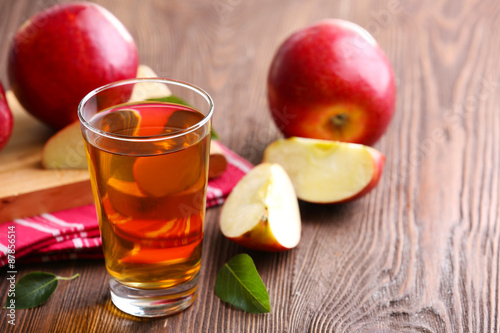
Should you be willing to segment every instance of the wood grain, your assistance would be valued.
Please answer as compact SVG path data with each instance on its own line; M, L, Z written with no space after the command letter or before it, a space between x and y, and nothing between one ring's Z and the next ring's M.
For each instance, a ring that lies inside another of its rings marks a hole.
M249 251L230 242L221 235L218 225L219 207L208 210L199 298L193 307L180 314L160 319L138 319L122 314L110 304L106 272L102 261L73 261L19 266L19 276L34 270L50 271L65 276L80 273L78 280L63 283L47 303L33 310L16 311L16 329L8 325L5 316L0 317L0 326L14 332L359 332L500 332L500 110L500 31L500 2L493 0L423 0L257 1L217 0L210 1L102 0L97 2L111 10L128 27L138 44L141 60L162 75L194 83L206 89L216 101L214 125L223 143L254 163L259 163L265 146L279 136L268 113L265 95L267 70L274 52L284 38L298 28L327 17L343 18L359 23L374 35L394 66L398 85L397 111L388 131L376 146L387 158L383 177L376 190L358 201L341 205L323 206L300 203L304 234L298 248L289 252L272 254ZM248 314L220 302L213 292L216 272L229 258L242 251L252 256L269 292L273 312L265 315ZM32 13L56 2L45 0L7 0L0 2L0 68L5 68L9 36ZM5 273L0 281L3 291L7 288ZM6 84L6 73L0 70L0 79Z

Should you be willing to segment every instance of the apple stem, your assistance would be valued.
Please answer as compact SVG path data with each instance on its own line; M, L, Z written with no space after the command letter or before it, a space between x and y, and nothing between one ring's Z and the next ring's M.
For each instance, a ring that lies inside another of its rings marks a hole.
M340 127L342 126L346 123L348 119L348 115L346 114L341 114L343 113L339 114L338 114L332 117L331 116L331 121L336 127Z

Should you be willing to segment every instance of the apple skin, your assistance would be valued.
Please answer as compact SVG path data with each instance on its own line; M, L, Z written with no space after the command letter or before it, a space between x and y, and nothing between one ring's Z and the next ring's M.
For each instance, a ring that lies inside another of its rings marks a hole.
M8 141L12 133L13 125L13 116L9 106L8 105L3 86L0 81L0 151L4 148Z
M393 69L383 51L368 32L354 23L337 19L327 19L297 31L284 41L277 51L271 63L268 75L268 101L272 117L277 126L286 137L294 136L373 145L385 132L394 112L396 93Z
M139 59L136 46L131 35L115 16L101 6L87 2L71 2L54 6L36 14L23 24L15 34L12 41L8 59L8 74L11 88L19 101L28 112L54 129L58 130L77 120L77 107L81 99L90 91L101 86L116 81L136 77Z
M260 220L259 222L253 229L238 237L227 238L240 245L250 249L258 251L273 252L280 252L287 251L291 249L280 244L275 238L270 229L266 220Z

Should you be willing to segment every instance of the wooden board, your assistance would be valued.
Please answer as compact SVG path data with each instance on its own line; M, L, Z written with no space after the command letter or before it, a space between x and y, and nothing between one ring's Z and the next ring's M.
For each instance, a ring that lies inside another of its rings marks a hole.
M18 102L12 92L8 91L6 95L9 104L14 115L14 129L8 144L0 153L0 222L3 222L47 212L51 212L91 203L93 202L88 170L47 170L42 167L41 160L43 146L46 141L54 132L25 111Z

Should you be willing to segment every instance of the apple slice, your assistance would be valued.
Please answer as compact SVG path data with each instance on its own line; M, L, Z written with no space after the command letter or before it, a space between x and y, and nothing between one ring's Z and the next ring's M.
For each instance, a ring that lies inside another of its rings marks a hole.
M297 247L301 234L301 221L297 198L292 184L284 169L279 164L263 163L254 168L241 179L229 195L222 209L220 220L220 229L224 236L239 244L252 249L266 251L282 251Z
M65 127L52 136L45 144L42 151L42 166L47 169L87 169L87 161L85 151L84 140L83 140L79 122L77 121Z
M299 199L315 203L332 203L349 201L364 195L377 185L381 176L385 160L385 155L370 147L358 144L346 143L335 141L293 137L288 139L277 140L269 145L264 152L264 162L278 163L286 170L293 184Z
M139 84L135 84L132 94L129 101L130 102L144 101L145 99L160 98L172 95L170 91L166 85L161 83L141 83ZM138 68L137 78L153 78L159 76L148 66L141 63Z
M141 192L136 183L122 180L115 178L109 178L107 185L107 192L110 204L114 211L125 217L130 217L136 219L159 219L168 220L180 218L185 218L202 210L204 202L204 179L200 177L196 183L184 191L171 195L160 197L150 197ZM113 215L111 211L107 215Z
M45 144L42 151L42 166L47 169L87 169L87 163L84 142L81 131L79 120L65 127L52 136ZM141 119L139 114L133 110L127 110L119 112L110 113L103 117L99 126L106 131L115 132L127 127L137 128ZM130 122L133 122L134 126L130 126ZM101 143L105 144L106 140Z
M208 178L211 179L217 178L223 174L227 168L227 159L220 145L216 140L212 139L210 145L209 167L208 170Z
M183 191L195 184L200 177L202 170L202 162L200 150L198 146L191 146L182 150L172 153L162 155L138 157L133 166L133 175L139 189L148 196L156 197L160 197Z

